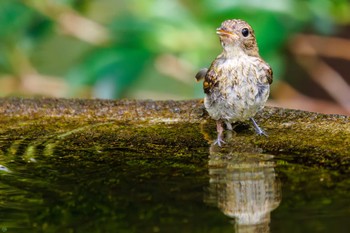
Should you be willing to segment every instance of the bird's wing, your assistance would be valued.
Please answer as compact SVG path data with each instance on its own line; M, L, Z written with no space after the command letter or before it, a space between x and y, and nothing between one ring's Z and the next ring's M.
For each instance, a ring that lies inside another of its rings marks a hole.
M197 81L204 79L203 85L203 89L206 94L208 94L213 86L215 85L216 81L216 76L217 76L214 70L213 69L213 65L210 65L212 66L208 69L209 68L203 68L197 73L195 77Z
M267 79L269 84L272 84L273 80L273 72L272 68L268 65L267 66L266 73Z
M209 94L214 87L218 84L218 74L216 73L214 67L213 63L207 72L205 76L205 79L203 83L203 89L206 94Z
M266 62L261 59L259 59L260 61L260 67L259 71L260 71L259 78L260 80L258 81L262 84L272 84L273 80L273 73L272 69Z

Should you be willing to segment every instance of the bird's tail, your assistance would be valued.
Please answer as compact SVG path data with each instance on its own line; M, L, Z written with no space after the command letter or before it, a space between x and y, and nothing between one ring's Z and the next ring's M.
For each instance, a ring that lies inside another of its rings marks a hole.
M204 68L200 69L198 73L197 73L195 77L197 82L198 82L203 79L204 79L206 74L208 70L208 68Z

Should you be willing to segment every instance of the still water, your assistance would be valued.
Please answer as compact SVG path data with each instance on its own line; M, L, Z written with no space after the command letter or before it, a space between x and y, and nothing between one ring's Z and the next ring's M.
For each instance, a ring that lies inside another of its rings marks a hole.
M280 154L276 155L263 154L256 150L235 150L226 145L224 149L209 145L193 152L189 150L183 154L170 153L166 148L162 154L135 148L114 145L94 148L79 143L73 149L50 139L37 141L26 138L8 138L3 135L0 142L0 232L228 232L350 232L350 176L337 171L314 166L304 166L291 155Z

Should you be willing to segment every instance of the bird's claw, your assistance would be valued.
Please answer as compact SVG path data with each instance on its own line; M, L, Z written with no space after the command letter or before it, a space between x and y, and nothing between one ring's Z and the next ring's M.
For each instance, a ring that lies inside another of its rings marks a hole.
M268 135L265 131L260 128L259 128L255 130L258 135L260 136L264 136L268 137Z
M217 145L216 144L220 147L223 146L221 145L227 143L224 141L219 137L214 141L213 145Z
M252 122L254 126L254 128L257 134L260 136L264 135L264 136L268 137L268 135L265 131L260 128L253 118L250 118L250 119Z

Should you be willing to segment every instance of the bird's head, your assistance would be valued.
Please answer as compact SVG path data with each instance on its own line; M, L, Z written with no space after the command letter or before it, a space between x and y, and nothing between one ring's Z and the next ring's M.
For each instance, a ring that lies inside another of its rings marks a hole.
M228 56L236 56L242 53L246 54L250 56L259 56L257 44L253 29L251 27L248 23L242 20L238 19L234 19L230 20L227 20L223 22L219 28L217 28L217 33L220 39L222 47Z

